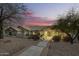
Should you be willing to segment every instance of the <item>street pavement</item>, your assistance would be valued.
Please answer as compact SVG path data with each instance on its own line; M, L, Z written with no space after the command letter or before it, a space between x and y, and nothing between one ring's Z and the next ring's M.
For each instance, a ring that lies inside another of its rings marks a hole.
M18 55L21 56L40 56L40 55L45 47L46 47L48 42L46 41L42 41L40 42L35 46L31 46L31 47L27 49L23 52L20 54Z

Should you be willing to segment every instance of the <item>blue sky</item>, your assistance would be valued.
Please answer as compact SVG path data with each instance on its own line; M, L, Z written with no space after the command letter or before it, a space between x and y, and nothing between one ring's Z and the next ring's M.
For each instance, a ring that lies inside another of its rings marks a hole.
M54 20L57 19L58 15L61 15L73 7L74 8L79 8L79 4L75 3L77 4L71 3L28 3L26 4L29 9L32 10L33 14L34 15L40 17L47 17Z

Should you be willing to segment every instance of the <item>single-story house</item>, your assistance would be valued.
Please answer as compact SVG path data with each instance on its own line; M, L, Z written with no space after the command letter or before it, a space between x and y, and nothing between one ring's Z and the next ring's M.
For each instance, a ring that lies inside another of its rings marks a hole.
M21 30L16 27L9 27L5 29L5 35L8 36L16 36L21 33L20 32Z

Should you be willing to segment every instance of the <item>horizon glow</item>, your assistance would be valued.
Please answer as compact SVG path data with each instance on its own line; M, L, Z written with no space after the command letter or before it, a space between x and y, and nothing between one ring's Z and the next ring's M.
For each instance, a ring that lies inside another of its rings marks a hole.
M79 3L28 3L24 5L28 6L26 7L32 11L32 15L30 16L33 17L29 19L25 19L24 24L26 25L30 25L34 26L32 25L36 26L34 25L41 26L47 26L54 23L53 19L54 20L58 20L56 19L60 16L58 15L63 15L67 13L67 11L68 11L72 8L78 9L79 11ZM40 18L41 18L41 19L40 20ZM28 21L29 20L31 21ZM38 20L38 21L37 22L37 20Z

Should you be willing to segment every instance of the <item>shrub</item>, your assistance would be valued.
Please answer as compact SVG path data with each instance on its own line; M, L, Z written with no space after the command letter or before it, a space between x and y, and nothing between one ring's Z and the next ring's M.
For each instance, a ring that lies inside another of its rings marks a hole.
M53 38L54 42L59 42L61 39L61 37L59 36L54 36Z
M40 39L38 35L33 35L33 40L36 41Z
M64 42L69 42L70 40L71 39L67 36L62 39Z

